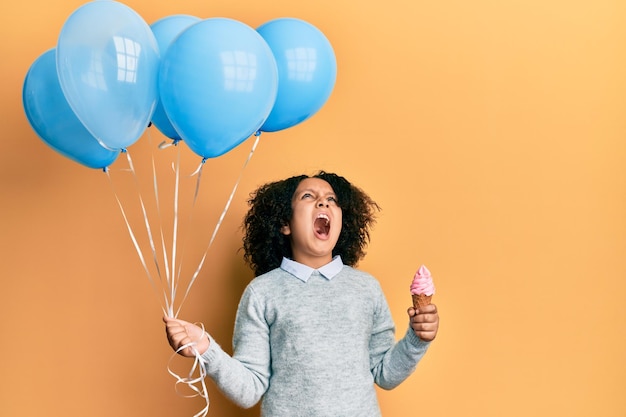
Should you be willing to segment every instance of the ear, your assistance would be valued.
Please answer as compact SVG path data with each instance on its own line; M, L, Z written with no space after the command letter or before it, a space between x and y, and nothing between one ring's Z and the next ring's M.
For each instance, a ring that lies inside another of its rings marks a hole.
M290 235L291 233L290 227L289 224L288 224L281 226L280 232L284 235Z

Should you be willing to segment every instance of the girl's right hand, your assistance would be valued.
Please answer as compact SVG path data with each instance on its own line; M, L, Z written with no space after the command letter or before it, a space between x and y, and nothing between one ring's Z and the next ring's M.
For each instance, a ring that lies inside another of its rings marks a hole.
M210 343L208 336L203 329L196 325L183 320L167 317L162 317L165 323L167 336L170 346L181 355L187 357L195 357L196 350L201 356L208 348ZM190 345L179 351L180 347L193 343L193 346Z

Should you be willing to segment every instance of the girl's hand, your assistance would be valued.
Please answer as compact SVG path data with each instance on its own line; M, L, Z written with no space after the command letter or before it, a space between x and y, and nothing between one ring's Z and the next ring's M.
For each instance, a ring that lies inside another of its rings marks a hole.
M436 305L430 304L418 310L411 306L407 311L410 318L410 324L416 336L422 340L428 342L434 340L438 332L439 318Z
M178 319L168 317L164 317L163 320L166 326L166 333L170 346L181 355L187 357L195 357L195 350L201 355L209 348L209 339L202 328L194 324ZM178 351L180 347L194 342L194 346L189 346Z

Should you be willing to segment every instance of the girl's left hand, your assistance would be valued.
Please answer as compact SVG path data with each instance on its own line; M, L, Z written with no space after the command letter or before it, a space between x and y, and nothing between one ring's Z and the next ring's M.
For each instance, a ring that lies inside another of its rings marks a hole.
M434 340L438 332L439 318L436 305L430 304L418 310L411 306L407 311L410 318L410 324L416 336L422 340L428 342Z

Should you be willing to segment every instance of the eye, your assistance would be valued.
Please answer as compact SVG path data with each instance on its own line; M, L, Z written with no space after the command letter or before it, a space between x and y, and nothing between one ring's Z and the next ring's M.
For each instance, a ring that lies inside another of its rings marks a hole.
M337 202L337 201L336 197L332 196L331 196L327 198L327 201L332 202L336 204Z
M310 193L308 192L304 192L306 193L303 193L301 199L306 199L311 198L314 196Z

